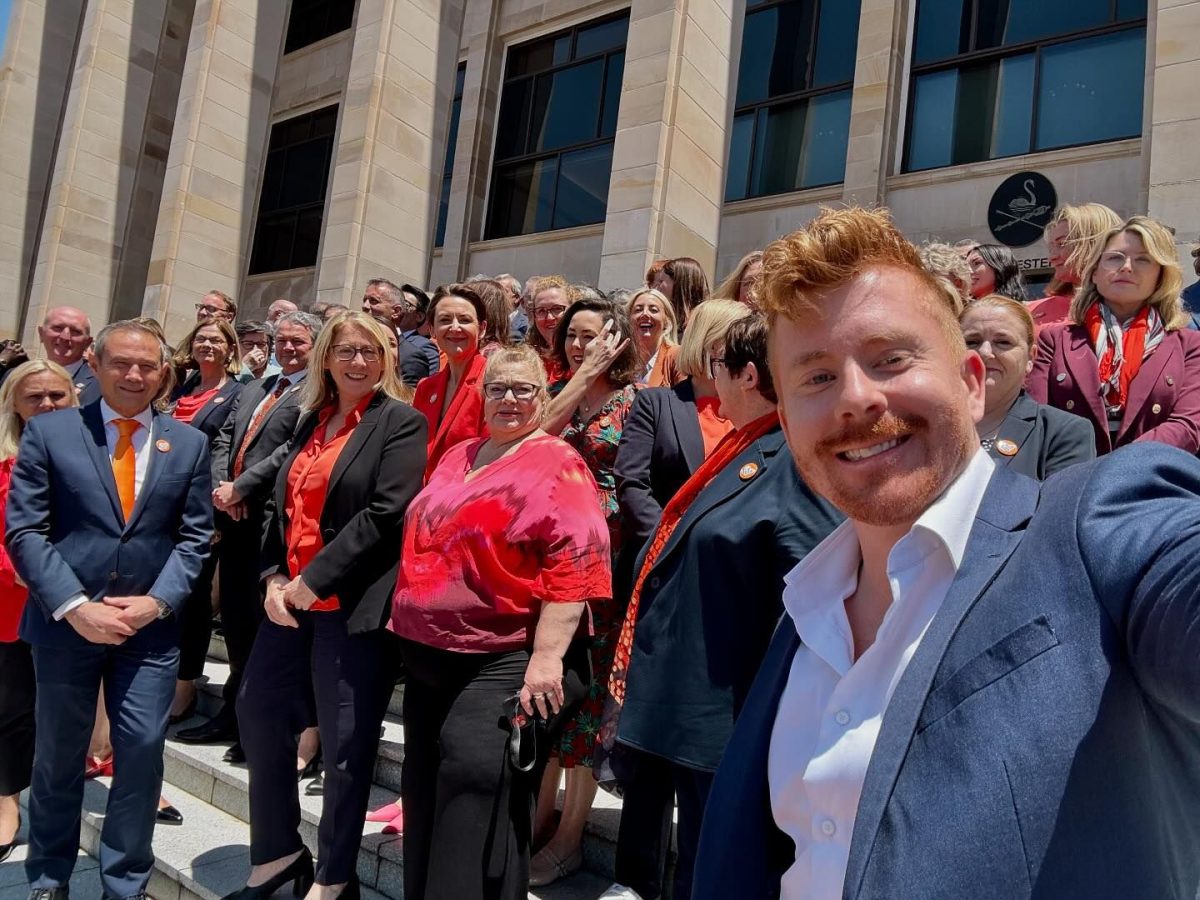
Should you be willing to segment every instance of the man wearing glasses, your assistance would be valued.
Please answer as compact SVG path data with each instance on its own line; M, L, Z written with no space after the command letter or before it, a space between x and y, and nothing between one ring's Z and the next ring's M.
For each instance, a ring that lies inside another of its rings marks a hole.
M205 322L219 320L233 321L237 311L237 305L231 297L218 290L212 290L204 295L201 302L195 304L196 322Z

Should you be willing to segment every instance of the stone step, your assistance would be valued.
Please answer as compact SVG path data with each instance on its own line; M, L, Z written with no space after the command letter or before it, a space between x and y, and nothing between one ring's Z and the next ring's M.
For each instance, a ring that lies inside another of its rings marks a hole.
M221 689L229 671L226 663L210 658L206 665L207 682L201 688L198 716L170 730L165 752L165 776L167 783L201 798L245 824L249 820L248 799L249 774L245 766L226 763L221 759L229 744L189 745L174 740L175 731L204 721L200 716L214 714L220 707ZM584 850L585 868L608 883L613 877L621 801L604 791L598 791L585 831ZM403 723L390 712L384 720L371 797L371 809L390 802L399 794L401 766L404 753ZM400 854L393 838L377 848L371 837L382 825L366 824L367 836L359 859L360 876L364 884L371 883L363 874L378 864L386 875L390 863L399 863ZM305 796L301 787L301 834L310 846L315 846L317 825L321 810L321 798ZM371 853L385 861L377 864L371 861Z

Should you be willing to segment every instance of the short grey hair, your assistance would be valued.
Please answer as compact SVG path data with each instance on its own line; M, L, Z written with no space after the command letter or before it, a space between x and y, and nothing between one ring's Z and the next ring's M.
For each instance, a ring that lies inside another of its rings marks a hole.
M605 297L597 288L592 285L585 283L576 283L571 285L576 295L576 299L596 301L603 301Z
M163 365L169 363L171 359L171 351L162 338L155 330L135 320L118 320L103 327L95 338L92 351L96 358L102 358L108 341L113 334L124 331L132 331L152 337L159 346Z
M400 286L388 279L381 277L375 277L367 281L367 287L376 286L383 287L388 294L390 301L393 305L399 304L404 302L403 292Z
M325 324L321 318L311 313L300 311L295 311L282 314L273 325L276 332L280 326L286 324L295 324L304 327L310 334L311 339L315 340Z

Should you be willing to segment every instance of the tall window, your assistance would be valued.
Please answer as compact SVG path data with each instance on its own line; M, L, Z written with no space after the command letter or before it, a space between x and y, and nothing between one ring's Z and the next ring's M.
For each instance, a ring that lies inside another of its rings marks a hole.
M333 151L338 109L336 105L276 123L271 130L249 269L251 275L311 266L316 264L325 199Z
M352 24L356 0L292 0L284 46L284 54L289 53L350 28Z
M844 176L860 9L860 0L750 0L744 26L725 195L727 201L786 192L841 182Z
M466 62L458 64L456 73L455 88L447 137L442 180L440 193L434 247L444 246L444 241L453 168L465 78Z
M1144 80L1146 0L919 0L916 19L909 121L904 168L911 171L1138 136L1141 132Z
M486 237L495 238L603 222L605 215L629 21L628 12L617 17L590 22L563 32L510 48L502 91Z

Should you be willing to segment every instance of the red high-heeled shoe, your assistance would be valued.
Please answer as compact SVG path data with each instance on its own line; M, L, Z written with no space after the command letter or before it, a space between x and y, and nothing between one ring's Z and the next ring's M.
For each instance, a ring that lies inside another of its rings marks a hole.
M111 754L105 759L101 760L95 757L88 757L85 763L85 779L93 779L99 777L113 777L113 757Z
M369 822L380 822L387 823L391 821L402 812L398 801L388 804L376 810L368 812L365 818Z

